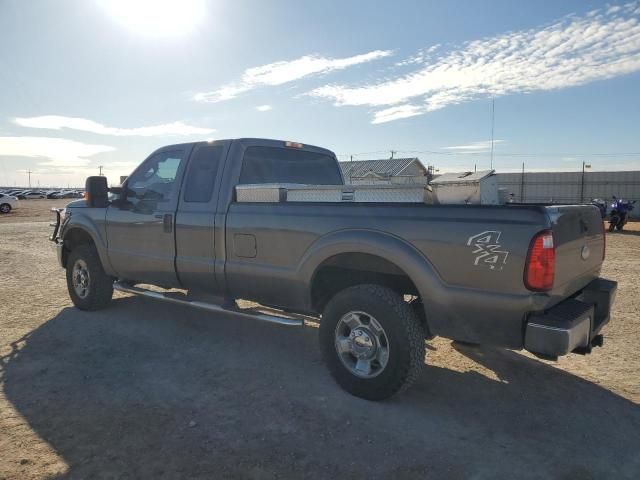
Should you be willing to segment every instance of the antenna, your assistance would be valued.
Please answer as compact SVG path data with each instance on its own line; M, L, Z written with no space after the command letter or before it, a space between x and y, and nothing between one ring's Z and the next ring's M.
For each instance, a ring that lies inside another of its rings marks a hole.
M491 120L491 152L490 165L490 169L493 170L494 152L494 134L495 112L495 97L492 97Z

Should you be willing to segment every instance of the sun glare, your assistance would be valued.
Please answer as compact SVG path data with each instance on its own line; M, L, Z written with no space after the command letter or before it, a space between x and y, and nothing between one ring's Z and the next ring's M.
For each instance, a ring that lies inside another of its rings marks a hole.
M151 36L174 36L187 34L200 24L204 17L206 8L204 0L105 0L100 3L116 21L135 33Z

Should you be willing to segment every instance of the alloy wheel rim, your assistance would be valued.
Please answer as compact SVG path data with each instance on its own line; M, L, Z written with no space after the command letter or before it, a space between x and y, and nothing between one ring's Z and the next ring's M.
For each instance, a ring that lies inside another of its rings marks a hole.
M72 281L75 293L81 298L83 299L87 297L89 293L90 281L90 277L88 268L86 263L83 259L78 259L74 264L72 274Z
M389 342L386 333L379 322L368 313L360 311L350 311L341 317L335 329L335 346L338 356L345 367L354 375L361 378L373 378L382 373L388 364L389 356Z

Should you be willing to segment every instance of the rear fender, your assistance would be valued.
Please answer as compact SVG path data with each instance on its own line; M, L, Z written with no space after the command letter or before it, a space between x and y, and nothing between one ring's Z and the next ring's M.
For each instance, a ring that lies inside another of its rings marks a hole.
M319 266L327 259L338 254L354 252L376 255L394 264L405 272L416 287L420 295L430 333L448 338L518 348L522 348L522 332L525 312L542 310L549 297L545 295L495 293L477 288L456 287L445 283L429 259L411 245L399 238L384 232L365 230L344 230L321 237L305 253L298 271L301 285L305 285L304 294L308 295L307 302L311 305L311 288L314 276Z
M433 295L442 290L442 282L437 272L429 260L410 244L395 236L384 232L372 230L354 230L337 231L326 235L320 238L310 246L301 260L298 270L298 277L304 285L308 304L311 305L311 287L318 268L324 261L338 254L351 253L364 253L377 256L386 260L395 265L407 274L418 290L427 311L432 301Z

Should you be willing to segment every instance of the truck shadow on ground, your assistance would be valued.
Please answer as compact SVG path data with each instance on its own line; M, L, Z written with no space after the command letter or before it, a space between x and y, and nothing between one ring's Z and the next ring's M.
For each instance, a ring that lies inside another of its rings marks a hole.
M617 230L619 231L611 232L607 232L607 235L623 235L640 236L640 230Z
M347 395L332 382L319 357L316 328L288 328L229 318L136 298L121 298L105 311L89 313L67 308L15 344L13 351L2 359L1 373L7 398L41 438L50 444L70 467L64 478L116 477L315 478L634 478L640 470L640 410L635 404L589 382L513 352L457 346L459 352L492 370L499 380L427 365L416 387L388 402L372 403Z

